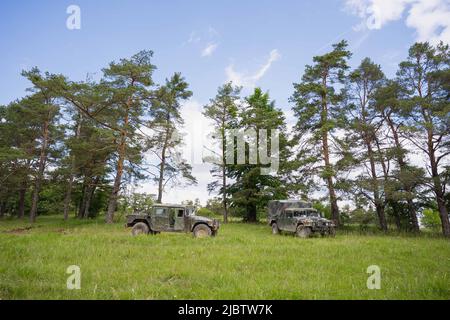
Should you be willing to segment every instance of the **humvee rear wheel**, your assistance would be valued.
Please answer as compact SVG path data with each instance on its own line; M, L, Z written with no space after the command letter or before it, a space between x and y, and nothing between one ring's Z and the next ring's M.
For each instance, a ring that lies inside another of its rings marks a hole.
M302 226L298 226L296 232L296 236L300 238L307 238L311 236L312 232L311 228Z
M135 236L143 234L148 234L149 232L149 228L147 224L142 222L138 222L132 227L132 231L131 231L133 236Z
M277 223L274 222L272 225L272 234L274 234L275 235L280 233L280 231L278 227Z
M199 238L201 238L210 237L212 234L211 228L210 228L204 224L200 224L194 227L193 233L194 237Z

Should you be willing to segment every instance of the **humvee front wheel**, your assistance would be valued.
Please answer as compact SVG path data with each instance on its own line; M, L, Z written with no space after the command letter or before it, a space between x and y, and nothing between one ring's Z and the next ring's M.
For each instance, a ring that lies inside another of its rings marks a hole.
M336 233L336 231L334 227L330 228L328 234L330 235L328 236L335 237Z
M302 226L298 226L296 232L296 236L300 238L307 238L311 236L312 232L311 228Z
M280 231L278 227L277 223L273 222L275 223L272 223L272 234L274 234L275 235L280 233Z
M142 222L138 222L132 227L132 231L131 231L133 236L135 236L143 234L148 234L149 232L149 228L147 224Z
M193 233L194 237L199 238L201 238L210 237L212 234L211 228L204 224L198 224L198 225L194 227Z

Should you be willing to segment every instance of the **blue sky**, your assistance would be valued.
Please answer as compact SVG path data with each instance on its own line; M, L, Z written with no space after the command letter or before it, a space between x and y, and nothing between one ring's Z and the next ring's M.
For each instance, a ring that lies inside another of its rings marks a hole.
M2 71L0 103L5 103L23 94L27 84L20 76L20 69L36 66L51 72L62 73L74 79L84 79L87 72L99 72L110 61L129 56L142 49L152 49L155 53L154 63L159 67L154 79L159 82L175 71L182 72L190 83L194 92L194 99L205 101L215 93L216 87L228 79L225 70L232 63L236 71L255 73L267 60L272 50L276 49L281 56L256 84L267 90L283 107L292 91L292 83L300 78L305 64L311 62L312 56L329 50L329 44L342 38L347 38L351 46L358 46L354 56L354 64L368 54L381 64L388 73L392 71L391 62L395 62L406 54L407 47L415 40L414 31L399 20L378 31L352 31L353 26L359 23L360 18L344 11L344 0L292 1L220 1L204 0L180 1L107 0L85 1L2 1L0 5L1 17L0 21L2 56L0 67ZM71 3L81 7L81 30L70 30L66 28L67 8ZM217 44L217 48L210 56L202 57L201 52L210 43Z
M84 80L87 73L95 73L98 78L102 70L110 61L129 56L143 49L154 50L154 63L158 67L154 79L158 84L175 72L181 72L189 83L194 94L189 106L199 108L214 96L218 86L231 79L246 86L244 93L248 93L256 85L268 91L279 107L288 112L290 108L288 100L293 91L292 83L300 80L305 64L311 63L313 55L325 53L335 41L347 39L354 54L350 65L355 66L367 55L381 65L386 73L391 76L395 73L397 63L406 56L408 47L416 40L449 40L450 7L449 0L323 0L307 1L291 0L279 1L259 0L235 1L231 0L153 1L136 0L122 1L115 0L27 1L0 1L0 46L2 54L0 61L0 104L5 104L25 94L25 90L29 85L20 75L21 70L37 66L44 71L64 74L74 80ZM81 8L81 30L66 29L67 7L73 4ZM194 195L206 200L205 187L207 171L201 170L205 180L200 183Z

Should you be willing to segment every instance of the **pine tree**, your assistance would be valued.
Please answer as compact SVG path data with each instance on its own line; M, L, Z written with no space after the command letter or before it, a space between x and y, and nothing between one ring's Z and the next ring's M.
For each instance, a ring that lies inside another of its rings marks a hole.
M226 161L226 133L228 129L235 128L237 120L239 95L241 91L241 87L236 87L230 82L218 88L218 92L214 99L211 99L209 104L204 107L203 115L214 122L214 138L220 142L220 153L215 161L209 161L214 164L214 168L211 170L211 174L217 179L209 184L207 188L209 192L217 190L222 197L222 204L224 223L228 223L228 213L229 209L228 200L228 188L227 177L228 175Z
M117 204L118 196L121 186L125 163L129 155L130 143L133 139L139 126L140 128L145 111L149 106L149 100L151 95L150 86L153 86L152 76L155 66L151 64L151 59L153 55L153 51L142 51L128 59L121 59L118 63L114 62L110 63L109 67L103 70L106 79L104 83L111 94L111 100L105 104L105 108L112 108L115 119L118 119L117 125L114 125L117 135L117 160L115 168L115 176L113 186L110 197L106 217L106 223L112 223Z
M153 95L150 111L151 120L148 125L155 133L148 141L149 147L158 158L157 172L155 180L158 184L158 192L157 203L161 203L164 190L168 184L174 184L184 182L188 184L195 184L196 180L191 173L192 167L182 158L178 147L181 145L182 141L179 131L184 122L180 113L181 103L191 97L192 93L188 88L188 84L181 75L180 73L175 73L170 79L166 79L165 85L158 88Z
M281 166L287 162L287 140L285 134L286 130L285 119L282 111L276 108L274 101L271 101L268 93L263 93L260 88L256 88L253 93L245 99L245 105L239 115L240 120L237 126L241 132L252 129L256 134L256 141L251 140L251 137L246 141L248 146L245 152L245 164L237 164L231 165L227 162L229 169L229 177L235 181L229 188L232 206L244 216L244 221L249 222L256 222L258 217L258 213L265 209L269 200L276 199L283 199L287 197L287 190L283 181L278 173L284 170ZM268 165L264 164L258 151L255 164L251 163L250 146L254 147L254 150L262 150L265 137L260 136L261 130L267 130L267 140L268 150L271 150L272 143L277 143L272 138L272 131L277 130L279 134L279 151L275 154L270 154L271 157L277 157L280 165L279 172L272 174L262 174L261 168L267 168Z
M36 141L39 139L40 131L40 125L39 120L32 116L32 110L26 107L27 97L9 104L0 108L1 112L0 133L0 202L5 210L8 202L8 198L18 192L17 215L19 218L23 218L25 214L25 200L26 194L32 184L29 178L33 174L35 159L38 152Z
M435 47L427 43L416 43L410 48L407 60L400 63L399 70L397 74L398 81L404 91L402 102L403 111L407 113L408 132L407 136L410 141L428 157L429 161L428 166L431 177L431 188L434 193L442 224L442 231L445 236L450 237L450 224L444 198L445 194L445 179L442 170L444 159L450 155L447 148L450 143L450 128L449 124L450 104L448 98L448 84L445 79L449 72L450 58L449 46L442 43Z
M72 192L76 167L76 156L71 149L68 161L68 167L69 165L68 172L68 176L69 175L67 184L67 188L64 200L64 207L63 212L64 220L68 220L69 211L72 197ZM77 141L80 139L81 131L83 120L83 115L81 111L77 109L76 113L75 124L73 129L74 133L72 138L67 139L66 143L71 140L73 141ZM67 146L70 147L70 145Z
M419 232L419 225L417 215L417 208L413 201L418 195L418 188L422 182L423 172L421 169L409 163L407 157L408 151L402 138L404 129L402 125L405 116L400 105L399 97L401 93L401 89L398 83L394 81L388 81L385 85L379 88L375 94L375 107L382 117L386 125L390 142L390 146L388 147L387 154L394 159L397 165L397 170L391 170L389 179L386 166L383 169L385 177L385 191L391 202L392 209L395 211L399 209L399 205L394 201L399 200L406 200L410 224L412 231Z
M29 89L33 94L23 101L24 106L28 109L30 117L40 123L39 146L39 152L38 167L35 176L34 187L30 212L30 221L35 223L37 214L39 197L45 170L47 164L49 149L52 142L52 132L57 124L57 119L59 115L60 106L58 104L55 88L56 81L58 81L58 77L48 74L42 75L37 67L21 74L33 84L33 87Z
M385 201L383 198L381 186L379 179L378 166L377 160L380 156L377 151L376 146L376 137L382 124L378 113L372 108L373 104L373 96L376 91L382 84L384 79L384 75L379 65L374 64L368 57L361 62L360 66L350 73L349 78L348 92L350 97L351 102L350 106L352 117L351 128L355 133L355 142L363 151L359 153L358 161L368 173L363 172L356 181L359 186L363 189L368 189L371 194L364 192L363 193L374 205L378 217L380 228L385 231L387 230L387 223L385 213Z
M295 91L290 101L296 104L293 109L298 120L295 129L296 140L304 145L304 157L301 166L309 166L309 175L319 175L326 183L330 201L332 218L337 226L340 222L335 183L337 173L331 157L332 151L331 142L338 137L331 135L335 132L343 115L341 108L341 104L344 99L344 93L338 91L338 87L343 85L345 80L345 73L348 68L347 62L351 55L347 49L347 41L342 41L332 46L333 50L327 54L313 58L314 65L306 67L301 83L294 84ZM319 161L323 161L323 166L316 165Z

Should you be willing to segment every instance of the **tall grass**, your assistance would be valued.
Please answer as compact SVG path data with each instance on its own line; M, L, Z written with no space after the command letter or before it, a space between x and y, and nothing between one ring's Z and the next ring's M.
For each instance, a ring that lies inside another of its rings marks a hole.
M15 220L0 220L0 299L7 299L450 299L450 242L444 239L423 236L411 237L400 234L381 235L377 234L362 235L348 230L339 234L334 238L315 238L303 240L289 235L271 236L269 227L263 224L233 223L221 226L218 237L207 239L195 239L191 235L163 233L156 236L131 237L129 231L122 224L106 225L101 221L88 221L72 220L65 222L59 217L39 217L38 222L31 229L28 223ZM77 264L81 269L81 290L68 290L66 286L66 267ZM378 265L381 269L381 290L367 290L366 282L369 275L366 271L369 265Z

